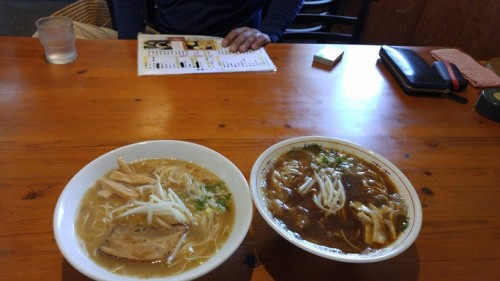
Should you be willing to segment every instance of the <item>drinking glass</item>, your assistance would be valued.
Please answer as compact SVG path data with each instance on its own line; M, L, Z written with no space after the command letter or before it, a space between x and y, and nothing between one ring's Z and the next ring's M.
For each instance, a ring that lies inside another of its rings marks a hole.
M75 36L72 19L62 16L51 16L41 18L36 21L38 36L44 48L47 61L54 64L64 64L72 62L76 59L77 55L75 44Z

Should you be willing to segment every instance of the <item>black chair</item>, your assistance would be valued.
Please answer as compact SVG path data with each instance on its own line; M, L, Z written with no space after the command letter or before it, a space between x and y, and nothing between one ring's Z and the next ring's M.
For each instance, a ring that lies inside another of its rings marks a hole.
M340 15L342 0L306 0L301 11L282 37L281 42L306 43L340 43L357 44L360 42L361 36L371 2L371 0L366 0L350 1L350 3L354 2L358 2L356 7L355 15Z
M142 12L144 16L144 26L146 27L153 28L154 24L154 20L156 11L157 1L155 0L141 0L143 1L142 6L143 4ZM117 30L116 25L116 20L114 12L114 6L113 1L117 1L115 0L106 0L107 4L108 4L109 12L111 19L113 29Z
M155 0L144 0L144 7L145 24L151 26L154 21L157 5L157 1Z

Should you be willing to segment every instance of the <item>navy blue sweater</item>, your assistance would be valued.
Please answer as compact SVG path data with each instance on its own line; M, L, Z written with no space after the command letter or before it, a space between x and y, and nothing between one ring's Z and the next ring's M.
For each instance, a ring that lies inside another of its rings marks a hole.
M271 0L265 16L262 20L263 9L265 0L158 0L158 7L155 19L154 28L165 34L189 34L218 36L223 37L233 29L239 27L246 26L258 29L270 36L272 42L277 42L286 28L293 20L300 9L304 0ZM129 39L136 38L137 33L141 31L142 16L140 7L142 0L114 0L115 19L120 38Z

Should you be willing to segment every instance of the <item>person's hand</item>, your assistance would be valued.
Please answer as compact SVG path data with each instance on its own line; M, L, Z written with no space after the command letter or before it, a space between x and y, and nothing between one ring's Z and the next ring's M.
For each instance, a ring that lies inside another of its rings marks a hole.
M271 42L270 38L267 34L263 33L256 29L247 27L242 27L234 29L225 37L221 43L222 47L229 47L230 52L234 52L238 51L241 52L245 52L250 49L254 50L259 48Z

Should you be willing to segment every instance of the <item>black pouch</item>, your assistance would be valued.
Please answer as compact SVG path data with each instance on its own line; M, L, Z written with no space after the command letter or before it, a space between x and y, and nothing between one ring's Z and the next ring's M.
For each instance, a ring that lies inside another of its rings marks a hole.
M438 73L448 84L451 90L456 91L462 91L467 87L468 83L461 73L456 65L452 63L443 61L435 61L432 66Z
M469 101L465 98L457 95L450 89L449 85L438 73L435 69L428 64L425 60L412 50L384 45L380 49L379 54L383 63L394 77L405 93L414 96L439 97L447 97L464 104Z

